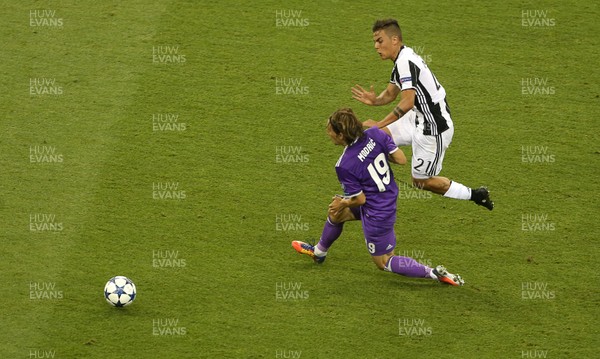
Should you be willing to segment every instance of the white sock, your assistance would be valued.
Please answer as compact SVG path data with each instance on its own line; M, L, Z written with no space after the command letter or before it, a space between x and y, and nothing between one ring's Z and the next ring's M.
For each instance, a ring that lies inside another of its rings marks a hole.
M327 251L323 251L319 249L318 245L315 245L314 248L314 254L319 257L322 257L327 255Z
M429 275L432 279L440 281L439 280L439 278L433 273L433 269L431 269L429 273Z
M450 187L447 191L443 196L450 198L465 200L470 200L471 196L471 189L465 186L464 185L454 181L451 181Z

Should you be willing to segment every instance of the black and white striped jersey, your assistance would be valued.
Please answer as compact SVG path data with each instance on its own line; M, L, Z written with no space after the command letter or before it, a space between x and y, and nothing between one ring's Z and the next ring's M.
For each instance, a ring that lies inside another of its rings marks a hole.
M409 47L403 46L400 51L398 56L395 61L391 76L390 82L396 85L402 91L409 89L413 89L416 91L415 106L419 112L423 114L424 120L423 135L437 135L442 133L449 128L451 120L449 117L450 111L445 99L446 95L445 89L438 81L427 65L424 60Z

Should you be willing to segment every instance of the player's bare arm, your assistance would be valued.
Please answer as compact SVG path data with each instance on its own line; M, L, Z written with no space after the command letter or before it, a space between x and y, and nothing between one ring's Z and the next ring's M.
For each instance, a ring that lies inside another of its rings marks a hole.
M396 99L399 93L398 87L392 84L388 84L388 86L376 97L372 84L369 91L365 90L364 88L357 84L351 90L353 95L352 97L357 100L365 104L372 106L379 106L388 104Z
M401 165L405 165L407 162L406 156L400 148L398 148L398 149L389 155L388 157L391 163L392 162Z
M366 120L365 125L370 127L374 127L373 123L379 128L383 128L394 122L403 116L414 107L416 93L414 89L409 89L402 91L401 99L397 106L382 120L378 122L368 122L373 126L368 125Z

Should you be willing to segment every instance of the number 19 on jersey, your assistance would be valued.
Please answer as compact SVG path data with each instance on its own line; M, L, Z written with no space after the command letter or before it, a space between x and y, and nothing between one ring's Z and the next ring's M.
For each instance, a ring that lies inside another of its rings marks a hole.
M389 166L386 158L385 153L380 153L375 159L373 163L369 164L367 168L371 177L376 184L380 192L384 192L386 189L386 185L389 185L391 179Z

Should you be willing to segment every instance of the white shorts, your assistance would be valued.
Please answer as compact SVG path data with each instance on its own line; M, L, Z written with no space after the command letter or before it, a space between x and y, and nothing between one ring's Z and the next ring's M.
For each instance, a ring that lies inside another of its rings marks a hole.
M390 132L394 142L398 146L403 146L412 145L411 173L413 178L420 179L426 179L439 174L441 170L445 152L452 140L454 129L451 121L449 121L449 128L441 134L436 136L430 135L423 135L423 126L424 122L423 115L417 111L411 110L398 120L387 126ZM415 120L418 120L418 127Z

